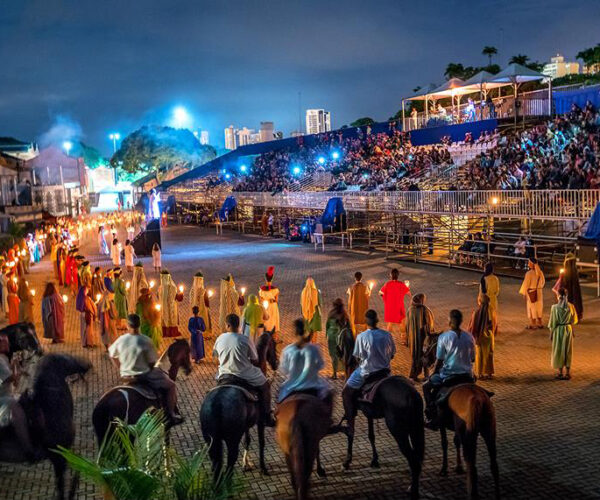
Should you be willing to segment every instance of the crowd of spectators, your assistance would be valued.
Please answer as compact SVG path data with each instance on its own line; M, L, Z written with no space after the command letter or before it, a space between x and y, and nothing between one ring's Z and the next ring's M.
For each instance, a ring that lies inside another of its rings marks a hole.
M462 179L457 187L462 190L487 189L513 190L518 189L579 189L600 187L600 113L589 103L582 109L574 105L570 113L526 130L511 132L501 136L496 147L487 151L464 166Z

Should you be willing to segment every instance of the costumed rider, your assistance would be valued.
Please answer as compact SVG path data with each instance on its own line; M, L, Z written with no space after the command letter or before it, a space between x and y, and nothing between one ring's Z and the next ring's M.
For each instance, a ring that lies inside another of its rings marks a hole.
M162 395L166 415L172 425L178 425L184 421L177 408L177 390L176 385L163 370L155 366L158 360L158 356L151 339L144 335L140 335L140 317L136 314L129 314L128 319L128 325L130 332L119 337L109 348L108 352L111 359L119 369L121 377L126 384L139 384L147 386Z
M386 377L390 374L390 364L396 352L394 340L390 332L377 328L379 320L376 310L369 309L365 314L365 320L368 329L357 336L354 348L353 355L359 362L357 369L353 371L346 383L342 392L342 398L345 412L342 421L347 419L347 434L354 435L354 423L357 412L357 401L364 385Z
M218 358L219 366L217 377L217 385L236 385L257 393L259 401L260 417L265 426L274 427L275 423L271 408L271 396L270 383L257 365L259 360L257 352L253 342L249 338L239 332L240 320L238 314L229 314L226 318L226 332L221 334L215 342L212 355Z
M442 387L449 387L463 383L473 383L473 364L475 360L475 341L471 333L461 329L463 317L461 311L454 309L449 312L449 330L441 334L438 339L436 355L437 359L434 368L433 373L423 386L423 390L426 406L426 427L435 430L440 426L438 413L437 397Z

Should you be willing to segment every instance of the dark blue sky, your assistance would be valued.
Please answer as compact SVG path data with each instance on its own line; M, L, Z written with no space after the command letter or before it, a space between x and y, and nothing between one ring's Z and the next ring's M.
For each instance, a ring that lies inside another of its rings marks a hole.
M399 108L401 98L418 85L441 82L444 68L451 61L475 66L487 63L480 51L484 45L495 45L500 51L496 61L502 65L513 55L520 52L543 62L558 51L571 58L581 49L600 43L600 0L441 1L359 0L70 0L0 0L0 61L0 134L33 140L40 137L58 122L63 126L52 131L52 138L67 134L69 120L78 126L84 140L110 152L108 133L114 129L124 134L146 122L163 122L174 105L183 104L193 113L195 126L210 130L211 142L223 145L223 128L229 124L258 128L260 120L270 120L287 135L298 126L298 92L302 91L302 107L323 107L331 111L335 128L365 115L384 121Z

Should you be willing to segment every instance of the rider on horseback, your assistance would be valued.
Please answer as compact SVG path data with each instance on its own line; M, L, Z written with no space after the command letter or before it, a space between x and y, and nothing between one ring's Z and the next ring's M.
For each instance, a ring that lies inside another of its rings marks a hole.
M253 342L246 336L239 333L240 320L237 314L229 314L226 319L227 332L220 335L214 343L213 354L219 358L219 368L217 378L217 385L236 385L253 390L258 395L261 418L265 426L274 427L275 423L271 408L271 395L270 384L261 370L256 365L259 360L257 352Z
M348 424L347 431L350 435L354 433L354 422L357 412L357 401L363 386L368 382L372 382L388 376L390 372L390 364L396 352L393 336L387 331L376 328L379 322L376 310L368 309L365 318L368 329L357 336L353 356L359 360L359 367L350 375L342 392L342 397L345 413L342 420L346 419Z
M281 386L277 401L279 403L289 396L295 393L311 394L322 400L331 408L333 395L329 384L318 372L324 367L324 363L319 345L312 343L312 332L305 332L305 323L303 319L296 319L293 324L296 338L296 342L287 346L283 351L281 357L280 369L286 379Z
M27 460L33 462L40 460L43 456L43 452L35 447L32 441L28 425L28 420L24 410L19 401L13 394L13 386L17 383L18 375L12 368L7 356L10 352L10 347L7 335L0 334L0 430L10 426L24 451Z
M426 404L426 427L436 430L439 426L438 417L437 397L442 387L448 387L462 383L470 383L474 382L472 369L475 358L475 342L473 336L468 332L461 329L463 317L461 311L454 309L449 312L449 323L450 329L439 336L437 345L436 362L433 373L423 387L423 392Z
M149 387L160 394L165 404L167 417L172 425L177 425L183 422L183 418L179 413L177 407L177 390L175 384L164 371L154 366L158 359L158 355L150 338L140 334L140 317L136 314L129 314L128 319L128 325L132 332L120 336L109 348L108 353L113 362L119 369L121 377L127 384L138 383Z

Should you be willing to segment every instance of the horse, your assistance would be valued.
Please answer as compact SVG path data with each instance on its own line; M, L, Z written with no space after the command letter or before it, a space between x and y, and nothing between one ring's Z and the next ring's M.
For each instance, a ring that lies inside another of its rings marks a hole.
M264 458L264 426L259 417L258 402L248 400L243 389L231 386L217 386L208 393L202 403L200 410L200 421L203 438L209 446L209 454L212 464L215 481L219 481L224 477L230 477L239 454L239 447L242 437L245 436L245 446L243 458L244 470L248 470L250 466L248 452L251 441L249 431L253 426L257 424L258 434L260 470L265 475L269 475ZM278 367L278 360L273 332L266 331L259 338L257 343L258 365L266 375L267 362L275 372ZM223 440L227 448L227 463L224 476L222 476L223 462Z
M99 446L105 437L106 433L112 428L112 422L117 418L133 425L147 409L152 407L159 408L161 403L161 398L144 395L133 387L120 386L111 389L104 394L95 406L92 416L92 421ZM192 372L189 343L184 339L178 339L172 343L162 355L154 368L165 370L173 381L176 381L179 370L183 369L187 376Z
M458 475L464 473L461 458L461 445L467 469L467 492L470 499L478 499L478 481L476 465L477 445L477 439L480 434L486 445L490 461L490 467L494 482L495 498L500 499L499 478L499 470L497 462L495 409L488 392L479 386L470 383L458 385L451 390L446 400L447 410L440 415L440 433L443 455L443 463L439 475L446 476L448 472L448 448L447 429L455 432L454 439L457 463L455 471ZM435 362L435 354L438 336L432 336L429 342L429 347L425 350L423 360L424 366L432 367Z
M31 391L24 392L19 401L27 416L30 427L30 432L35 443L41 444L44 454L44 459L50 460L54 470L55 478L56 498L60 500L65 499L65 481L66 461L62 456L54 452L59 446L70 448L74 444L75 428L73 421L73 399L66 378L73 375L83 376L91 367L91 362L67 355L49 354L42 357L37 366ZM22 463L26 461L25 454L9 428L0 431L0 462ZM73 474L68 499L75 499L79 479L78 474Z
M396 441L401 452L408 461L411 472L411 485L409 489L411 499L419 498L419 481L423 463L425 446L424 431L423 400L411 381L404 377L398 376L391 376L384 379L379 385L376 394L372 403L359 402L359 408L367 418L368 424L368 435L373 454L371 464L371 468L379 468L379 461L375 443L374 419L384 418L388 429ZM342 358L346 366L352 366L353 361L354 340L350 331L345 334L346 338L340 342ZM352 433L347 433L348 439L347 453L342 467L347 470L350 466L352 461L353 437Z
M321 478L326 475L320 461L319 450L319 443L328 432L331 425L332 407L316 396L304 393L299 393L291 395L278 405L277 412L277 423L275 433L276 439L285 456L287 465L291 476L292 484L297 500L304 500L308 498L310 483L310 475L316 458L317 464L317 473Z
M6 335L9 341L10 350L9 355L9 360L18 351L26 352L40 356L44 353L36 333L34 325L29 322L22 322L20 323L12 324L0 330L0 335Z

